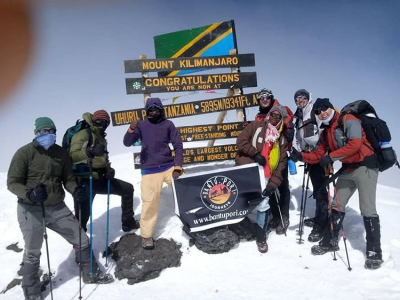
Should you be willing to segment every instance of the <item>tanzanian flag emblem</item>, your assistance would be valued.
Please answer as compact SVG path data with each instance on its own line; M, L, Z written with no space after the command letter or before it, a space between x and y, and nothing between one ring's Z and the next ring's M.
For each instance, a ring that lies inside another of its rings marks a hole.
M229 55L229 50L236 49L236 38L235 34L234 21L230 21L222 22L196 28L160 35L154 37L155 50L156 58L198 57L214 56L225 55ZM187 70L167 72L160 72L159 76L173 76L202 71L198 69L196 70Z

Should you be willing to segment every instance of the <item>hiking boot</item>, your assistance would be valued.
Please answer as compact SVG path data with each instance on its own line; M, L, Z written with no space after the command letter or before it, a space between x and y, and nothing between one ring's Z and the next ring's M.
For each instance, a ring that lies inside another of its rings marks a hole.
M320 241L319 244L320 245L316 245L311 248L311 253L314 255L321 255L325 254L329 252L337 251L340 249L338 245L338 241L332 242L333 241L329 241L329 243L325 244L322 239L321 243Z
M152 238L153 237L147 238L142 237L142 247L146 250L150 250L154 249L154 242Z
M282 215L283 222L283 226L281 220L279 220L278 226L276 228L276 233L277 235L281 235L285 233L290 223L288 216Z
M304 220L304 225L308 227L314 227L314 218L309 218Z
M88 273L86 276L83 276L83 282L87 284L106 284L111 283L115 280L114 279L111 274L106 274L98 270L98 271L92 274L92 276L91 277Z
M323 237L323 231L321 227L315 224L314 225L313 230L311 232L308 237L308 241L311 242L316 242L320 241Z
M377 253L370 251L368 251L367 256L365 263L365 268L368 269L372 270L380 268L383 262L384 262L382 259L382 253Z
M133 218L128 221L127 221L122 224L122 229L124 232L128 232L132 230L139 229L140 227L140 222L138 221Z
M276 229L276 228L280 222L281 222L279 218L274 218L269 222L268 227L270 229Z
M261 242L257 241L256 244L257 244L258 250L260 253L264 253L268 252L268 246L267 242Z
M41 294L36 294L34 295L30 295L25 298L25 300L41 300L43 299Z

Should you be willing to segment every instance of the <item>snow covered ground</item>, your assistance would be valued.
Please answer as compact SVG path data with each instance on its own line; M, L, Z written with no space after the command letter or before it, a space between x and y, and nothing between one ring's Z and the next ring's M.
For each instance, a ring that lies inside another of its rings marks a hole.
M347 245L352 271L348 271L346 255L343 241L340 242L340 249L337 253L337 261L333 261L333 253L317 257L310 254L311 243L298 244L296 232L298 226L303 168L298 166L298 174L290 177L292 196L290 208L290 226L286 237L272 233L268 239L269 251L265 254L258 253L255 242L243 241L228 253L212 255L201 252L195 247L189 247L189 240L186 234L182 232L180 220L174 215L174 203L171 189L165 186L162 193L160 209L160 215L154 237L172 239L182 244L183 255L180 267L164 270L157 279L129 286L126 279L107 285L83 285L82 292L83 299L107 300L112 299L246 299L400 299L400 190L378 184L377 201L378 211L381 220L382 244L384 263L380 269L372 271L364 269L365 251L365 235L362 220L358 206L358 194L354 195L347 208L344 223L347 239ZM17 273L22 257L22 252L18 253L5 249L8 245L19 242L19 247L23 249L23 241L16 217L16 197L6 189L6 174L2 173L0 177L0 231L2 235L0 242L0 252L2 276L0 276L0 290L3 290L12 279L18 278ZM51 268L55 273L53 289L54 300L78 299L79 293L78 268L74 261L74 253L71 246L59 236L48 230ZM140 182L141 178L139 170L134 170L132 152L112 157L112 165L116 170L116 176L133 184L135 188L135 216L140 217L141 206L140 197ZM105 249L107 196L97 195L93 207L94 218L93 225L94 240L93 247L98 258ZM120 227L120 200L115 196L111 196L110 207L110 242L116 241L124 234ZM232 161L190 166L186 168L188 173L227 166L232 166ZM0 295L0 299L23 299L22 289L18 286ZM44 244L42 250L41 268L47 272L46 250ZM313 216L314 200L308 199L306 216ZM113 275L115 266L113 259L109 259L109 267L105 270ZM68 194L66 203L73 210L72 197ZM305 227L305 239L312 228ZM47 290L44 294L46 300L51 298ZM106 259L100 258L100 262L103 266Z

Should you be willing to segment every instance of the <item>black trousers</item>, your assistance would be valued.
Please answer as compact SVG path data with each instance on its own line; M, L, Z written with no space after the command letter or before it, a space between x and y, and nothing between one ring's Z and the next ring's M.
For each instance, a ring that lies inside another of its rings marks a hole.
M288 175L288 166L287 164L285 168L282 172L282 174L283 180L281 184L278 188L280 196L279 202L279 206L278 208L278 204L275 193L270 197L269 203L272 214L272 217L276 219L280 219L279 209L280 208L282 215L286 215L289 219L290 194Z
M134 190L133 185L127 182L115 178L110 180L110 194L115 195L121 196L121 207L122 211L121 220L122 224L130 222L134 215L133 206L133 196ZM87 232L87 226L86 226L90 216L90 203L89 199L90 195L90 179L84 178L81 181L81 185L84 184L85 185L88 198L84 203L81 203L81 218L80 222L83 229ZM100 180L92 180L92 202L97 194L107 195L108 189L108 180L104 178ZM75 216L79 221L79 205L75 200L74 204L75 210Z
M326 185L328 177L325 176L325 170L318 163L313 165L309 165L309 174L311 182L313 186L313 197L316 201L315 215L314 219L314 223L321 227L323 230L326 225L328 217L328 196L327 189Z

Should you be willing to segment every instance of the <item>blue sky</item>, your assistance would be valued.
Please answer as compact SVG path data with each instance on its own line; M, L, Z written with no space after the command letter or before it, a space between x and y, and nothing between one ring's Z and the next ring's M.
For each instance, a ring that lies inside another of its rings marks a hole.
M153 36L233 19L235 21L239 53L255 53L256 66L241 71L257 71L258 87L245 89L245 93L255 92L264 87L270 88L281 103L295 109L293 94L297 89L307 88L315 98L327 96L338 109L357 99L366 99L375 106L381 118L386 120L392 131L393 139L392 143L400 154L400 141L396 133L397 103L396 98L400 73L399 52L400 2L395 0L335 1L163 1L109 1L91 0L83 4L78 1L42 1L33 6L34 49L30 63L24 76L1 109L0 125L3 130L2 158L0 162L0 172L6 172L13 153L33 138L33 121L40 116L52 117L58 128L58 144L66 129L85 113L105 109L110 112L142 107L142 95L125 95L125 78L140 75L124 73L123 60L138 59L142 53L154 59ZM109 149L112 155L132 151L121 144L126 126L108 128ZM196 117L173 119L177 126L215 122L216 114ZM380 175L379 183L396 186L395 177L400 170L394 168ZM201 93L194 96L181 97L178 101L190 101L218 97ZM164 99L181 94L153 94ZM235 121L235 114L231 111L226 120L231 122ZM256 110L251 108L248 112L249 119L254 117ZM219 69L218 73L225 73L227 69ZM165 104L170 104L170 100L164 100Z

